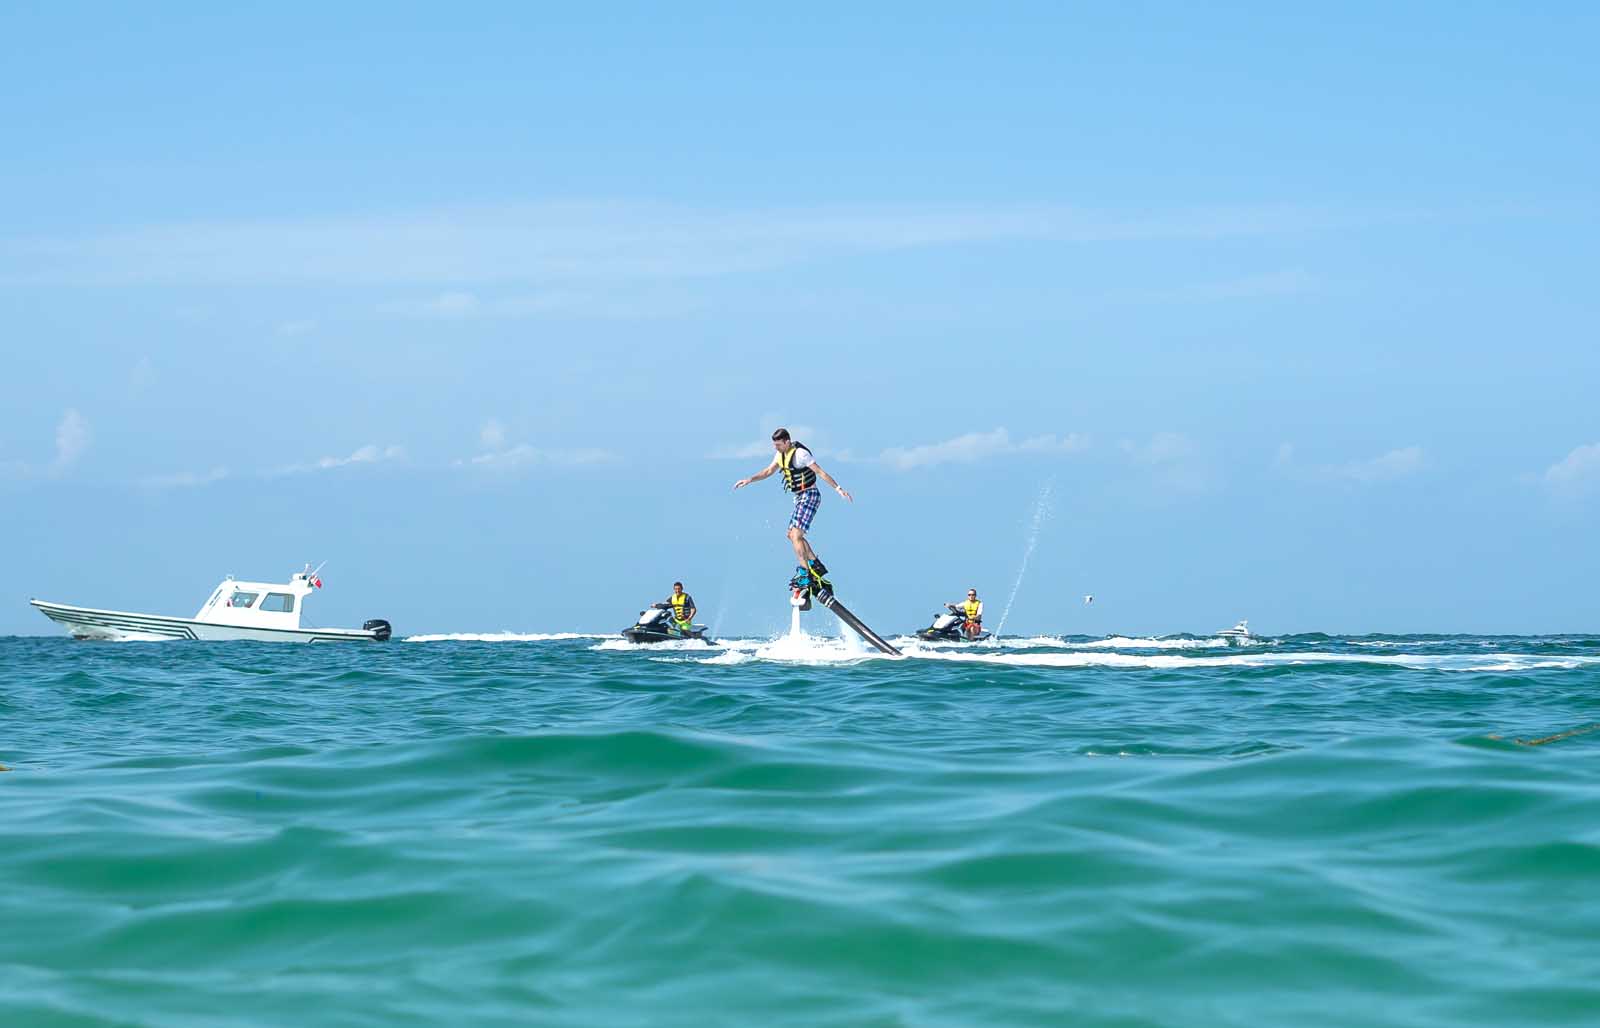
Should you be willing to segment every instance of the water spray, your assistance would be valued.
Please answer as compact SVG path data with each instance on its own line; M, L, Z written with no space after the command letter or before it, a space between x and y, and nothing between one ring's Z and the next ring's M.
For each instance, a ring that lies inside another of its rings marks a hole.
M1053 512L1051 501L1055 479L1052 475L1043 485L1035 502L1024 552L1020 567L998 625L993 634L994 641L998 642L1038 541L1043 525Z

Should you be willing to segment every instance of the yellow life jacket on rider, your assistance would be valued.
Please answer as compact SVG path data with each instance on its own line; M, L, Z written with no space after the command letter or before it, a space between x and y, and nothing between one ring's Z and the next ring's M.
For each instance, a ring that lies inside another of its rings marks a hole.
M672 614L675 619L680 622L687 620L686 615L687 604L690 598L686 592L681 594L675 594L669 597L672 608Z
M976 600L966 600L963 605L965 616L968 621L974 621L978 619L979 612L981 608L981 602Z
M814 487L817 477L812 467L794 468L792 464L795 454L802 449L810 454L809 449L798 442L793 442L789 448L778 455L779 468L782 474L784 487L791 492L799 493Z

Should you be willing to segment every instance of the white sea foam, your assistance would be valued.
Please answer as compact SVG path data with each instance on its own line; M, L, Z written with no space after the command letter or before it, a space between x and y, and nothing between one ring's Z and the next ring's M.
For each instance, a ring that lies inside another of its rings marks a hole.
M1189 656L1103 652L1048 653L1041 654L1011 653L990 654L953 651L928 651L911 654L926 659L975 662L1025 667L1053 667L1072 668L1095 667L1168 670L1210 667L1266 667L1332 663L1348 663L1455 672L1510 672L1552 669L1571 669L1600 662L1600 657L1554 657L1530 654L1443 655L1399 654L1387 655L1322 652L1286 653L1252 653L1223 656Z
M563 632L559 633L531 633L498 632L494 633L450 633L415 635L404 637L404 642L472 641L479 642L510 642L555 641L586 639L602 639L608 637L600 634Z
M729 651L700 662L710 664L737 664L755 660L814 665L838 664L876 658L882 655L870 649L852 633L839 637L820 637L803 633L799 635L785 634L767 641L737 640L729 643Z
M1226 649L1230 645L1227 640L1218 638L1150 638L1116 637L1087 641L1072 641L1053 636L993 638L977 643L957 641L930 641L911 636L902 636L893 641L898 646L902 644L943 649L966 650L1044 648L1076 650L1158 649L1163 650L1195 650Z
M1139 670L1172 670L1228 667L1253 668L1344 663L1447 672L1501 673L1546 670L1565 670L1600 664L1600 657L1506 653L1472 654L1343 653L1324 651L1293 653L1257 651L1225 654L1125 653L1106 647L1042 653L1015 652L1006 648L1016 642L1009 640L1003 645L927 642L908 637L893 641L906 658L987 664L1025 668L1097 668ZM880 656L853 637L823 638L803 635L797 638L785 635L772 640L730 640L725 651L699 661L704 664L735 665L759 661L816 665L842 664ZM1173 643L1208 643L1222 640L1153 640ZM1054 640L1058 647L1073 645ZM1146 643L1152 640L1128 640L1134 643Z
M699 653L711 648L719 648L729 645L724 641L675 639L645 644L637 644L616 636L584 636L584 638L599 638L605 640L588 648L592 651L617 651L651 653L681 650Z
M1163 649L1182 650L1205 649L1224 649L1230 646L1229 640L1218 638L1138 638L1118 636L1084 642L1068 642L1056 639L1055 643L1069 649L1097 650L1104 649Z

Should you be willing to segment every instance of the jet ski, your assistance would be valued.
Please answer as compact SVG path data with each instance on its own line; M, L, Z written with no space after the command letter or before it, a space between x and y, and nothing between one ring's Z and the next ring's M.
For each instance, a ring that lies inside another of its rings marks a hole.
M917 632L916 637L925 641L976 642L991 638L991 633L980 630L977 635L969 635L965 629L966 620L963 612L955 605L947 605L947 611L936 614L931 625Z
M657 603L640 613L638 621L621 633L622 637L631 643L646 644L686 640L696 640L709 643L704 635L708 626L696 624L686 633L680 631L668 613L670 604Z

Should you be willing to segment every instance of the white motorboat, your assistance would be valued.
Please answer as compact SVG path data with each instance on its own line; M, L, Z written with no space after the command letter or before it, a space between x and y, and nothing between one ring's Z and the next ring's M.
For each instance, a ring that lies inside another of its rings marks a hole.
M366 621L361 629L302 627L303 602L322 584L317 572L308 569L292 575L288 583L237 581L228 575L217 587L193 618L185 618L82 607L33 599L29 602L52 620L65 626L74 638L89 640L152 640L181 639L211 641L234 640L297 642L388 641L392 630L388 621L377 619Z
M1251 642L1255 638L1249 630L1247 620L1242 620L1233 627L1216 632L1217 636L1227 640L1232 644L1245 644Z

